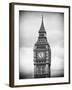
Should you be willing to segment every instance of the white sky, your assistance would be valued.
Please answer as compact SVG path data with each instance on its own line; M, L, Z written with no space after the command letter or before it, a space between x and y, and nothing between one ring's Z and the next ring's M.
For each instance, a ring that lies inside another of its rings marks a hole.
M63 74L64 68L64 14L60 13L53 13L55 12L51 13L47 12L48 13L36 12L30 12L30 11L28 12L24 11L26 12L21 11L20 14L20 18L19 16L20 20L20 72L21 72L27 75L27 74L31 76L28 77L32 77L33 75L34 70L33 59L33 48L35 43L36 43L38 36L38 32L40 28L42 19L41 15L43 15L43 19L44 25L47 35L47 39L50 45L51 49L51 75L54 76L58 75Z

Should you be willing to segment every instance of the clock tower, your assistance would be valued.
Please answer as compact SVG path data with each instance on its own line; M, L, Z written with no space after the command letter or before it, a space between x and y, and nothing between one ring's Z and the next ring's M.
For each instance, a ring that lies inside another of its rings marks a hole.
M43 16L42 18L41 27L40 27L38 39L34 46L34 78L43 78L50 77L50 72L51 58L51 51L49 43L47 41L45 27L44 29Z

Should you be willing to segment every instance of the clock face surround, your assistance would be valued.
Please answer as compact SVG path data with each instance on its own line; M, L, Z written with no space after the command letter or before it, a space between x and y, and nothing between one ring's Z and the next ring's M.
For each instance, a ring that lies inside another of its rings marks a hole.
M38 55L38 59L43 59L45 57L45 53L43 52L39 52Z

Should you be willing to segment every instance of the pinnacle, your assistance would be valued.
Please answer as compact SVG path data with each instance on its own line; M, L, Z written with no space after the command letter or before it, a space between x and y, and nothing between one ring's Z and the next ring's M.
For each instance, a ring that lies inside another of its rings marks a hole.
M42 15L42 19L41 26L39 32L40 33L46 33L44 26L43 20L43 16Z

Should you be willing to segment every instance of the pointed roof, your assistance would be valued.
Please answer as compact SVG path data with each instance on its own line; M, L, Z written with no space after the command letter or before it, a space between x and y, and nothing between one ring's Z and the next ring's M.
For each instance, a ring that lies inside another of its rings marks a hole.
M46 33L44 26L43 20L43 16L42 15L42 19L41 26L39 32L40 33Z

